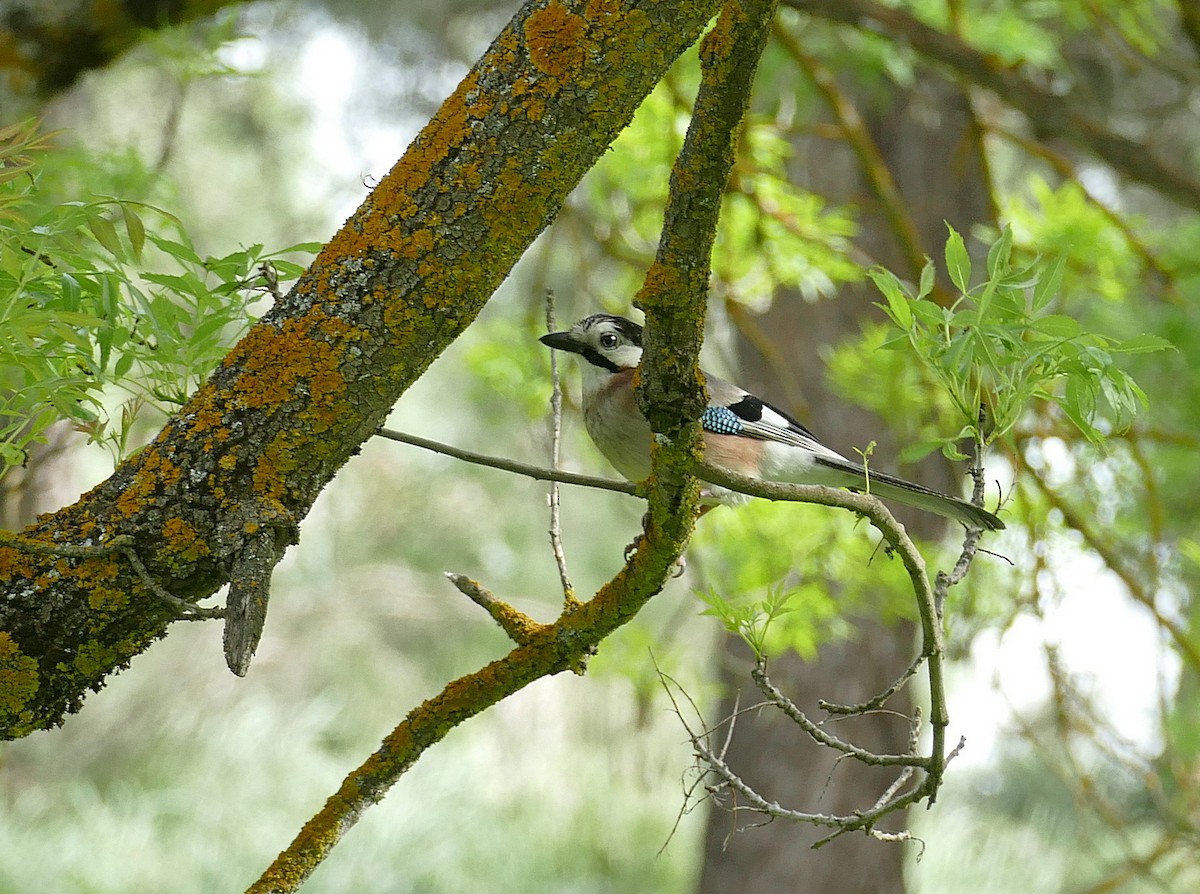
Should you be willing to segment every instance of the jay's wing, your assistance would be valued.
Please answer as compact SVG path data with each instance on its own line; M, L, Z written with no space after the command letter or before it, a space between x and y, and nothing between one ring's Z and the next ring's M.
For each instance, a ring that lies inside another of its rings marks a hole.
M711 401L701 417L702 429L713 434L747 438L797 448L806 452L798 455L785 451L789 458L775 462L778 471L785 473L785 480L862 490L866 489L878 496L958 520L969 527L998 530L1005 526L1000 519L986 510L955 497L939 493L921 485L884 473L871 471L869 477L862 463L853 462L820 443L812 433L790 415L732 384L713 376L706 376ZM779 452L767 449L767 458Z
M706 373L710 402L701 419L703 429L716 434L734 435L776 442L808 451L821 457L848 462L844 457L823 445L807 428L789 414L733 384Z

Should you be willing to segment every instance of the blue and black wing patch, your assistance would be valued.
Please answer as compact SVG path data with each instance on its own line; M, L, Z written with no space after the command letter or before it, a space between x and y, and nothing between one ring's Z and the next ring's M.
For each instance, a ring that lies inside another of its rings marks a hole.
M791 415L748 393L743 393L737 400L727 405L708 405L701 418L703 430L716 434L740 436L782 443L818 454L844 461L840 455L821 444L811 432Z
M729 405L708 405L701 418L702 427L708 431L721 434L763 437L763 430L767 428L782 431L789 431L815 441L815 437L804 426L791 416L753 395L747 394Z
M763 428L767 427L783 431L789 431L815 441L815 437L800 423L787 413L750 394L746 394L737 401L728 405L708 405L701 418L702 427L708 431L721 434L763 437Z
M706 431L718 434L731 435L738 435L743 433L742 421L734 408L715 405L708 405L702 415L701 420L702 428Z

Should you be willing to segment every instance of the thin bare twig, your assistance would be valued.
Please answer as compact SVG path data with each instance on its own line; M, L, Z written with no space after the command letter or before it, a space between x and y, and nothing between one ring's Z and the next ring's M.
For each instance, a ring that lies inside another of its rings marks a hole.
M765 659L760 658L750 676L764 696L786 716L798 725L816 742L855 758L865 764L876 766L900 766L926 768L930 765L930 760L913 753L898 755L877 754L844 741L829 733L809 719L798 707L771 682L766 672Z
M840 715L860 715L881 709L920 669L925 660L924 655L918 654L900 676L887 688L867 701L856 704L842 704L829 702L822 699L818 699L818 706L823 710L831 714Z
M466 450L414 435L381 427L376 436L403 443L472 463L498 469L542 481L551 481L611 491L636 496L640 495L637 486L632 483L550 469L503 458L494 457Z
M561 537L561 514L560 493L557 481L552 481L549 494L550 521L549 536L564 595L564 601L568 608L579 603L567 569L566 559ZM562 414L562 395L557 362L557 351L549 351L552 388L550 429L551 439L551 466L555 471L559 469ZM546 312L545 319L547 332L554 332L556 328L555 300L554 291L546 289Z

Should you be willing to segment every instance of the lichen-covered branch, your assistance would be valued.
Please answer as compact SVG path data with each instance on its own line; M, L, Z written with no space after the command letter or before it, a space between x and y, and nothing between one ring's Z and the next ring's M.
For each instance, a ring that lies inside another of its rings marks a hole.
M672 193L661 242L672 249L660 255L640 294L647 307L667 305L677 312L666 315L660 343L647 350L643 371L645 381L664 374L664 344L680 344L678 359L687 376L682 380L669 380L663 388L647 388L647 416L668 422L658 429L672 436L654 449L644 536L622 570L586 604L568 604L557 622L519 633L529 641L490 666L451 683L441 694L410 713L371 758L353 773L252 888L250 894L295 891L370 803L377 801L426 749L457 725L539 678L576 666L611 632L632 618L663 586L688 541L699 506L699 487L693 472L697 451L699 407L690 406L689 397L702 394L696 363L701 337L693 313L702 321L708 281L709 254L715 234L720 197L732 162L732 148L775 1L742 3L729 0L701 52L706 76L689 131L690 151L681 152L672 173ZM698 213L678 191L694 191L716 202ZM716 177L714 185L697 177ZM676 284L663 292L662 283ZM707 117L719 110L716 122Z
M525 645L533 642L545 627L507 603L497 598L492 592L477 581L465 575L446 571L445 576L457 589L486 611L516 645Z
M716 0L688 0L666 4L643 0L532 0L523 5L404 155L327 245L298 282L228 355L213 375L150 444L74 505L42 518L25 532L25 538L51 546L106 544L124 535L162 589L190 602L216 592L265 525L294 535L318 493L384 419L398 398L472 321L527 246L558 211L569 192L629 120L640 102L716 11ZM179 612L156 597L119 555L81 559L57 558L0 546L0 673L16 695L0 700L0 735L11 739L54 724L79 707L85 694L166 631Z

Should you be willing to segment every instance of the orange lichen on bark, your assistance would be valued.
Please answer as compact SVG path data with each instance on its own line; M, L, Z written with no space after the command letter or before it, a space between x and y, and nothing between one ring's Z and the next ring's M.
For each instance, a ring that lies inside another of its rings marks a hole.
M182 469L165 456L161 450L148 449L134 462L138 462L137 473L115 502L117 509L123 517L132 517L140 510L150 496L175 484L182 475Z
M232 388L239 402L246 407L259 408L279 405L299 396L298 387L301 383L307 386L308 397L316 404L330 402L345 391L346 382L339 368L342 358L341 345L333 344L356 336L356 328L315 308L306 317L286 320L277 326L260 325L253 328L236 348L227 363L239 364L241 373Z
M635 304L652 301L661 306L668 306L678 301L677 297L686 284L683 275L678 266L656 259L648 270L642 286L635 298Z
M570 11L559 2L551 2L544 7L533 11L525 23L524 34L530 60L538 70L553 80L548 87L552 92L557 91L559 82L577 74L588 59L586 36L588 23L586 19Z
M628 77L620 72L630 61L640 66L652 65L656 57L656 45L653 37L654 24L646 13L639 9L632 9L619 19L619 39L606 44L604 50L604 63L615 67L618 73L606 80L606 89L625 89ZM607 0L599 0L599 5L604 5Z
M163 523L163 535L165 542L163 550L167 555L185 562L193 562L211 553L211 549L205 540L193 526L183 518L172 516Z
M253 478L254 491L258 499L277 505L283 505L288 492L287 484L289 476L301 466L295 451L295 435L290 432L281 432L276 435L264 449L261 456L254 469Z
M714 26L701 40L699 51L702 59L724 58L729 56L734 44L733 29L738 22L746 21L746 13L738 3L727 3L725 9L728 14L719 16ZM711 83L722 74L716 66L707 65L702 67L702 80Z
M30 577L34 571L34 563L30 554L15 547L0 546L0 579L17 579Z

